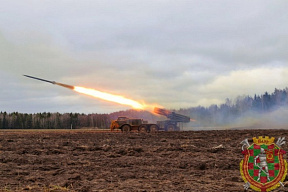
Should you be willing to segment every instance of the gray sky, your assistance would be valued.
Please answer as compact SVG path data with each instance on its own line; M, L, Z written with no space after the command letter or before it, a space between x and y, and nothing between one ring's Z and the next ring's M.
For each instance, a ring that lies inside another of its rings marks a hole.
M22 73L67 84L87 87L119 95L149 104L158 104L164 107L177 109L223 103L227 97L233 99L240 95L248 95L261 94L267 91L271 93L276 88L282 89L288 86L288 21L288 1L248 0L235 1L227 0L210 1L204 0L150 0L112 0L108 1L86 0L81 1L69 0L0 0L0 83L1 87L0 102L0 110L11 112L15 111L32 113L37 112L60 112L107 113L130 108L128 107L92 98L61 87L23 77Z

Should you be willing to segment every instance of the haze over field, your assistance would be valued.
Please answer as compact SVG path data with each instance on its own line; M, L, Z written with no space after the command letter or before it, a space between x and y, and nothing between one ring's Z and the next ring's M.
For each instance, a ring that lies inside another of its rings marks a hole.
M275 88L283 89L287 87L288 77L288 46L287 1L230 1L226 0L214 1L193 0L189 1L131 1L96 1L92 0L78 1L57 1L51 0L35 1L29 0L24 2L19 0L5 1L0 0L0 84L1 88L0 101L0 110L10 112L16 111L30 113L47 111L53 112L107 113L130 108L125 106L95 99L57 86L25 78L21 74L26 74L71 85L76 85L92 88L150 104L156 103L167 108L186 108L200 105L205 106L224 103L226 98L234 98L240 95L262 94L266 91L273 92Z

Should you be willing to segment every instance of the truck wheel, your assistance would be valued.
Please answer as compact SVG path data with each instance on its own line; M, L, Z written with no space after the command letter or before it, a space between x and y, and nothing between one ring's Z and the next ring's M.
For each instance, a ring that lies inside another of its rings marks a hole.
M171 124L167 126L167 131L174 131L175 129L174 125Z
M150 128L150 133L154 133L158 131L158 126L156 125L151 125Z
M130 132L131 129L129 125L124 125L122 128L122 132Z
M139 126L138 130L140 131L138 132L145 133L147 132L147 127L145 125L140 125L142 126Z

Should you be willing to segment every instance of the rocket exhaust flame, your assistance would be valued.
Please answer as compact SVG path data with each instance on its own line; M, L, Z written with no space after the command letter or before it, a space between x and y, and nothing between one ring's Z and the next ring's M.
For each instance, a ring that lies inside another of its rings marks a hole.
M167 116L166 117L171 120L168 120L174 122L173 124L178 122L182 122L187 123L191 121L195 121L196 120L190 118L190 117L179 114L177 114L171 111L162 108L162 106L155 104L151 105L147 105L143 103L138 102L134 100L126 98L120 95L116 95L104 92L99 91L94 89L76 86L69 85L39 78L27 75L23 75L26 77L42 81L67 88L86 95L92 96L96 98L116 103L133 107L134 109L147 110L153 112L156 114ZM154 107L154 112L153 110Z
M115 95L107 93L92 89L77 86L73 86L56 82L55 81L51 81L35 77L27 75L23 75L23 76L34 79L46 82L64 87L70 89L71 89L79 93L80 93L92 96L96 98L102 99L108 101L114 102L120 104L127 105L132 107L135 109L144 109L148 107L147 105L142 104L138 102L124 97L119 95Z
M75 86L74 89L75 91L98 98L109 101L119 103L119 104L128 105L136 109L144 109L145 107L144 105L136 101L129 99L128 99L124 97L119 95L115 95L99 91L92 89L81 87Z

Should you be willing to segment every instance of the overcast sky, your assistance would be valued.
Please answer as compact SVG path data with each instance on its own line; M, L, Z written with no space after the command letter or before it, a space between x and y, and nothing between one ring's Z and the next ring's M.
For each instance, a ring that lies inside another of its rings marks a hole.
M128 107L92 98L58 86L26 78L21 75L26 74L67 84L87 87L119 95L149 104L156 103L170 109L176 109L224 103L226 98L234 99L240 95L262 94L267 90L270 94L276 88L282 89L288 86L288 1L252 0L219 0L215 1L197 0L142 0L84 0L80 1L72 0L0 0L0 83L1 87L0 102L0 111L14 112L13 111L32 113L37 112L58 112L107 113L130 108Z

